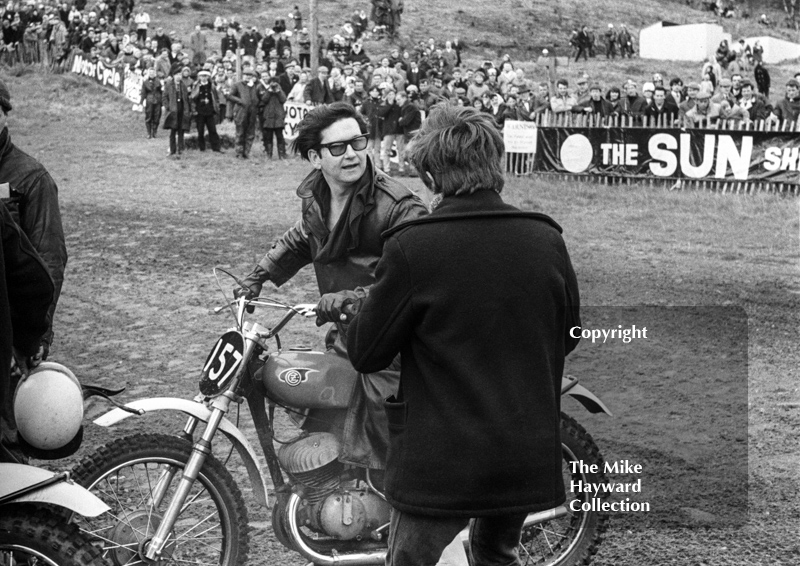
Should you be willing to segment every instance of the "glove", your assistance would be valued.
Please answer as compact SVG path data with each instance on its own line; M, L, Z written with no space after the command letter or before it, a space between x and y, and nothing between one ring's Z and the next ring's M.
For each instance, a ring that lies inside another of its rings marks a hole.
M245 297L251 299L259 296L263 287L263 283L269 279L269 273L260 266L256 266L253 272L242 281L243 286L241 285L234 288L233 293L235 298ZM254 312L254 306L248 306L246 310L250 313Z
M359 309L363 296L357 292L348 290L335 293L329 293L322 296L316 308L317 316L316 325L321 326L329 322L338 323L345 322L349 322Z

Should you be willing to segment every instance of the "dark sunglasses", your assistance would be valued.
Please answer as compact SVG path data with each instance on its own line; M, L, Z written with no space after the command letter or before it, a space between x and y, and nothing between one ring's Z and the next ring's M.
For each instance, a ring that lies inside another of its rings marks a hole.
M368 144L368 135L361 135L348 140L319 145L319 149L327 148L331 155L335 157L343 155L347 150L348 145L353 148L354 151L360 151L365 150Z

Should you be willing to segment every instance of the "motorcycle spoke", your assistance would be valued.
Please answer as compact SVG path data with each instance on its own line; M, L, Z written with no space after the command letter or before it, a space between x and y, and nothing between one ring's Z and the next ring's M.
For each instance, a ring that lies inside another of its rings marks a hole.
M207 521L217 513L211 513L204 519L180 535L174 538L177 540L182 540L186 538L189 533ZM198 537L205 534L213 529L220 528L218 523L211 526L205 530L196 534L197 538ZM192 540L196 540L198 539L192 536Z

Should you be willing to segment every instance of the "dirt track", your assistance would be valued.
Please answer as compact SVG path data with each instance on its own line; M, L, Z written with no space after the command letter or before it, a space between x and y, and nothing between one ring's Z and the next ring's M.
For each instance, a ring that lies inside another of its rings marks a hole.
M687 564L800 564L797 542L798 456L793 432L800 426L798 385L797 202L778 198L665 192L654 188L551 185L512 179L505 191L510 202L551 214L563 225L585 304L615 307L584 310L587 323L648 325L656 339L643 344L582 345L569 360L567 370L607 402L615 417L591 416L573 403L564 406L593 434L607 460L628 459L644 463L643 494L667 513L616 516L595 563L604 565ZM178 162L165 159L166 140L145 141L143 126L123 108L88 121L85 114L58 112L23 94L11 124L12 139L43 161L58 181L70 257L57 322L53 359L69 364L82 380L110 387L127 385L126 399L148 396L193 397L200 366L215 339L231 322L209 314L220 298L210 275L213 265L223 264L245 274L272 239L296 219L297 207L293 189L307 168L296 160L281 168L259 156L244 165L228 156L190 154ZM250 563L303 564L297 556L284 553L271 535L267 513L250 505L253 542ZM83 452L125 430L176 429L166 419L158 418L110 432L89 426ZM289 302L308 302L316 291L310 272L304 272L276 293ZM310 323L295 325L294 341L320 346L323 333ZM18 97L27 87L18 78L13 85ZM748 500L746 525L736 524ZM92 417L103 410L94 404Z

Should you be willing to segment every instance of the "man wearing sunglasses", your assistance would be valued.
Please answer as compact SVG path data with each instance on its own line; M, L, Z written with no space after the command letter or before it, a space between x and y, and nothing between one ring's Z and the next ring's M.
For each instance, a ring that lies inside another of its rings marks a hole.
M308 264L313 264L321 297L317 309L317 324L335 323L326 336L327 354L346 357L346 339L340 318L345 301L366 295L375 278L375 268L383 252L382 233L405 221L423 216L428 212L421 200L407 188L378 169L367 155L367 125L363 116L350 104L339 102L312 109L298 126L298 133L292 149L313 166L313 170L301 183L296 193L302 199L301 219L277 240L244 282L250 294L257 296L267 280L279 287ZM396 392L400 367L398 358L385 370L368 376L359 374L349 405L340 460L357 466L384 469L389 434L382 400Z

